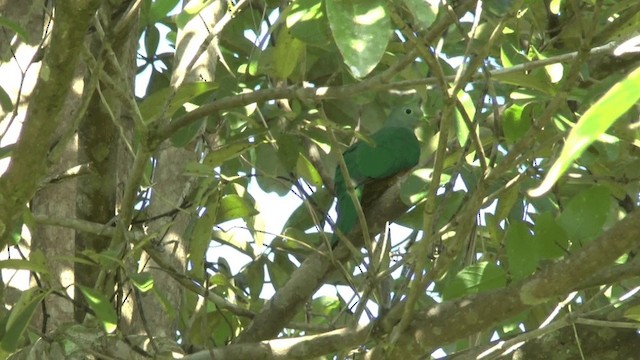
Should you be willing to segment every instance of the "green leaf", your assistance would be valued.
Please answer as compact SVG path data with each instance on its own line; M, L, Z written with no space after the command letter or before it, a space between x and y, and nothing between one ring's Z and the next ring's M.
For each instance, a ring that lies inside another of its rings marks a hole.
M515 184L510 187L501 193L498 199L498 203L496 208L495 215L496 219L499 220L506 219L509 215L516 202L521 199L520 194L520 186L517 184Z
M611 207L611 199L609 191L606 186L597 185L583 191L574 196L568 203L558 218L558 222L573 242L579 242L584 243L593 239L601 233Z
M280 162L283 166L285 171L289 172L289 171L293 172L296 167L300 152L301 148L299 138L293 135L288 134L284 134L277 138L276 141L278 145L277 155Z
M469 128L465 122L463 116L467 115L466 116L470 118L476 113L475 107L471 98L466 92L459 92L457 96L460 104L462 104L465 114L461 113L460 109L456 108L455 110L456 120L456 135L459 143L462 147L466 143L470 132Z
M516 49L513 44L507 43L500 48L500 59L504 68L509 68L519 64L525 63L529 61L526 55Z
M150 60L154 57L157 51L159 42L159 38L160 34L156 26L155 25L151 25L145 28L145 47L146 55Z
M291 30L291 35L307 44L319 46L323 46L328 44L330 40L329 29L326 17L322 7L322 1L318 0L300 0L293 3L289 14L286 19L286 26Z
M204 213L195 222L189 244L189 258L192 263L194 276L200 280L204 280L204 268L203 266L206 252L212 237L212 233L213 227L216 223L219 200L220 200L218 191L214 189L214 192L208 196Z
M1 159L12 156L13 151L16 145L14 144L10 144L0 148L0 159Z
M101 321L104 329L107 333L111 333L117 329L117 315L110 301L102 294L93 289L81 285L77 285L87 302L87 303L96 315L97 319Z
M165 18L171 10L173 10L178 4L180 0L163 0L161 1L150 1L150 6L145 20L147 25L150 25L155 23L161 19Z
M453 279L445 285L442 294L443 300L447 301L453 299L466 295L477 294L481 292L503 287L507 281L503 269L494 263L484 262L479 263L468 266L455 275Z
M14 110L13 109L13 103L10 96L7 94L3 87L0 86L0 107L4 113L9 113Z
M241 141L229 143L216 148L206 156L204 163L212 169L223 164L226 161L237 157L246 151L260 144L256 142Z
M278 179L278 177L288 177L288 173L283 167L276 151L271 144L261 144L255 148L255 162L258 175L256 180L261 189L266 192L275 192L281 196L288 194L291 188L291 184L283 179Z
M597 139L606 132L608 128L640 99L640 67L638 67L625 78L616 84L593 105L589 108L569 134L560 155L549 171L541 184L536 188L529 191L530 196L540 196L548 191L581 154Z
M6 330L0 344L3 351L12 352L16 350L25 331L29 325L35 311L48 292L44 292L39 288L32 288L22 292L18 300L11 309L5 328Z
M413 171L401 185L401 190L400 195L403 202L408 205L413 205L423 200L427 196L429 185L432 179L433 170L431 169L421 168Z
M118 249L107 248L99 253L93 253L91 257L93 259L97 262L100 268L107 270L114 270L120 267L125 267L121 259L120 252ZM85 251L93 251L89 249Z
M173 146L178 147L184 147L191 143L198 135L202 133L202 130L205 123L206 119L203 118L193 122L188 125L181 128L171 135L170 140ZM185 113L183 109L178 109L175 114L179 116Z
M277 290L283 286L289 279L291 274L296 268L289 258L288 255L281 252L275 252L274 259L273 263L267 263L267 267L271 281L275 289Z
M301 57L305 54L305 44L298 39L292 36L289 29L285 28L282 28L277 37L275 49L273 56L275 76L279 79L287 79L293 72L296 67L300 62Z
M629 308L624 312L624 317L632 320L638 322L640 322L640 305L636 305Z
M509 270L515 280L521 279L533 273L537 266L539 257L536 251L536 246L528 227L521 221L509 223L506 235L506 252L509 263Z
M249 242L249 236L243 231L218 231L214 230L212 234L212 238L219 242L223 244L228 245L242 253L253 259L256 257L255 250Z
M537 250L541 257L547 259L552 259L561 257L565 255L569 247L568 237L565 231L556 221L550 213L544 212L539 215L535 218L534 235L534 240L536 244Z
M317 188L321 188L323 184L321 176L311 162L303 155L299 154L296 166L296 170L297 174L311 185Z
M130 277L133 284L137 289L144 293L148 292L149 290L153 289L154 283L153 277L150 273L144 272L136 273L131 275Z
M17 34L21 41L29 43L28 32L21 26L19 24L4 16L0 16L0 27L4 27L11 30L12 31ZM7 36L9 35L4 35Z
M522 106L515 104L511 104L504 112L502 124L504 135L507 141L513 144L520 140L524 136L531 126L530 109L528 112L526 106Z
M195 82L181 85L174 94L174 89L171 87L166 87L161 89L146 97L139 105L140 112L143 118L147 122L152 122L162 115L170 117L184 104L198 96L214 90L219 86L215 83L209 82ZM166 101L170 99L168 106Z
M545 95L553 96L557 90L555 88L551 83L544 69L539 69L529 72L524 71L519 72L499 73L491 76L502 83L515 85L523 88L537 90L536 95L541 93ZM517 99L516 95L517 93L511 95L511 99Z
M325 295L326 296L321 296L312 300L311 303L312 314L315 315L312 319L312 323L317 324L327 324L330 319L340 314L343 305L338 297L334 295L333 296Z
M29 260L17 259L9 259L0 261L0 269L8 269L27 270L32 272L41 273L48 273L48 269L44 266L42 264L38 264Z
M358 78L364 77L371 72L380 61L389 41L391 31L390 20L386 8L385 2L381 0L360 0L356 1L342 0L325 0L328 18L333 37L345 62L354 76Z
M428 28L435 20L437 16L439 4L439 0L403 0L404 4L415 19L419 28L423 30Z
M258 214L258 212L252 204L251 204L244 198L234 194L225 195L220 201L216 222L218 224L237 218L246 218Z
M257 299L262 291L265 282L264 275L264 257L261 257L247 265L246 272L246 280L248 284L249 291L250 297Z

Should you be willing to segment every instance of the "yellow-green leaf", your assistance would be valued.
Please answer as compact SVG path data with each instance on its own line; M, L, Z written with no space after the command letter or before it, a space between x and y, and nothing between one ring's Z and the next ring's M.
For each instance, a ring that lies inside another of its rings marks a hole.
M640 99L640 67L638 67L625 78L616 84L593 105L587 111L580 119L574 128L570 132L559 157L553 165L540 185L536 188L529 191L530 196L540 196L547 192L582 153L589 146L597 139L606 132L609 127L632 106Z
M102 323L104 330L108 333L112 333L117 327L117 316L113 307L109 300L102 294L90 288L78 285L78 287L85 298L89 307L92 309L96 316Z
M310 184L318 188L322 187L322 179L320 175L311 162L304 156L300 154L297 159L296 170L299 176L306 180Z
M284 80L290 76L299 62L305 51L305 44L298 39L293 37L289 29L285 27L278 34L274 56L274 68L276 77Z
M247 200L235 194L225 195L227 196L222 197L218 211L217 218L217 223L222 223L226 221L238 218L245 218L257 214L258 212Z

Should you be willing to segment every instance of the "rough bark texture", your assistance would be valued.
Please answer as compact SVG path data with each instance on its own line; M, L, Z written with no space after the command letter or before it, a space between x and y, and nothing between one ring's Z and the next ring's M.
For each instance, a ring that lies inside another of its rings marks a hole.
M132 90L137 40L129 31L135 31L137 23L133 22L127 31L117 34L108 33L112 38L106 39L119 65L113 63L114 59L108 54L109 49L105 49L103 43L104 39L99 39L99 31L92 35L96 45L89 45L94 57L98 59L102 57L106 60L102 71L120 87L116 88L106 82L99 82L99 91L94 92L85 115L78 128L79 162L89 164L90 172L78 180L77 218L104 224L112 223L116 214L116 203L118 187L118 167L127 164L119 162L122 158L120 150L125 147L124 141L131 143L131 139L122 139L118 127L124 130L131 126L126 114L127 104L122 99ZM107 249L110 243L110 237L79 232L76 236L76 256L85 257L84 251L99 253ZM75 268L77 281L80 285L105 288L106 295L112 291L114 284L109 279L106 283L95 284L101 270L99 266L87 265L77 262ZM81 307L76 307L76 320L81 321L87 311ZM118 9L102 9L107 13L115 13ZM87 82L90 76L95 76L99 74L87 74ZM119 18L115 17L111 19L114 23ZM109 24L102 25L109 29Z
M57 3L56 22L51 35L51 41L45 55L43 65L47 70L47 76L39 76L29 103L19 140L16 144L11 161L6 173L0 180L0 234L5 244L14 228L20 224L25 205L33 196L47 172L47 154L54 142L55 130L61 126L61 111L72 82L76 65L82 52L83 40L90 21L100 2L94 1L68 1Z
M2 64L2 87L11 96L20 96L20 104L14 120L10 121L12 114L2 114L3 122L0 128L3 133L9 125L7 136L2 138L2 147L15 140L23 122L26 105L35 85L42 62L31 62L37 59L42 33L50 19L46 14L45 2L28 2L0 1L0 13L23 27L27 32L27 39L17 38L15 42L10 43L11 36L6 28L0 28L0 35L3 39L0 43L0 59L7 62ZM59 256L73 254L73 245L74 231L66 228L46 226L34 226L31 235L31 255L46 258L51 281L49 285L62 293L66 292L68 296L73 297L73 289L70 285L74 283L73 263L68 260L60 260ZM66 217L75 217L75 181L71 179L51 179L51 183L36 193L30 205L33 215L56 215ZM37 311L33 319L33 325L44 332L73 320L73 304L64 298L59 296L46 297L44 306L37 308L47 312ZM72 86L73 90L65 101L61 115L61 126L55 130L54 138L59 139L69 128L75 109L78 105L78 94L82 92L82 83L77 80L77 74L83 74L81 70L76 72L76 79ZM49 169L52 174L60 174L77 164L76 153L77 144L73 142L66 146L60 157L60 161ZM20 288L28 286L26 281L11 284ZM40 285L47 279L38 278ZM35 255L34 250L40 254ZM16 99L11 99L16 104Z
M75 280L74 264L72 260L62 258L74 253L75 245L74 239L76 233L73 229L42 225L36 225L32 235L32 250L39 250L46 255L48 268L52 276L58 283L51 285L61 292L65 292L71 298L75 298L74 284ZM75 199L77 182L75 177L63 178L55 180L37 192L31 204L31 210L34 215L55 216L74 218L76 214L76 208ZM73 303L63 297L55 296L45 298L47 314L37 314L46 316L47 326L40 329L44 332L57 328L62 324L72 322L74 317ZM77 153L77 137L74 136L64 147L59 160L51 169L54 174L62 174L78 164ZM67 129L79 104L80 98L75 95L68 98L63 112L67 114L64 129ZM34 319L35 326L40 326L45 319L38 316ZM82 92L82 81L77 81L73 89ZM80 74L84 69L79 70Z

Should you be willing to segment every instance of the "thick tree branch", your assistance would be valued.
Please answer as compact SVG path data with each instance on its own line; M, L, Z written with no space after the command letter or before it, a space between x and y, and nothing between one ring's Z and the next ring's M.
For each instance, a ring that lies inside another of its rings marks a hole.
M637 241L640 237L640 210L637 210L606 231L597 239L592 241L563 260L549 266L519 284L500 290L466 297L450 302L442 303L417 313L410 326L390 353L386 353L381 349L375 349L370 358L401 358L413 354L424 354L430 352L433 347L448 343L488 328L517 314L533 305L538 304L556 296L564 294L575 289L575 285L583 282L584 274L593 274L608 266L625 253L637 245ZM500 312L495 309L495 304L500 304Z
M71 0L56 2L55 21L50 44L45 57L41 72L29 103L25 120L8 169L0 181L0 231L1 243L6 243L8 236L22 217L24 205L33 197L39 184L46 175L47 169L46 161L48 152L51 147L56 128L62 123L59 115L69 91L74 72L84 45L83 40L93 15L100 4L99 0Z
M584 283L586 287L592 285L592 280L583 281L583 274L603 270L620 256L633 247L640 236L640 210L629 215L599 237L565 259L550 266L521 283L502 290L467 297L434 306L418 312L407 331L403 333L392 354L382 354L380 349L375 349L370 356L374 359L384 355L393 358L427 353L433 347L471 335L507 319L530 307L522 299L538 302L575 290L578 283ZM313 292L322 282L323 277L331 271L333 267L327 255L312 255L302 265L287 284L283 287L256 317L250 328L253 339L249 339L245 332L239 342L257 342L256 337L274 337L295 313L294 309L308 299L304 294ZM396 184L387 191L366 213L369 225L374 229L380 229L390 214L401 214L407 207L398 200L400 185ZM278 352L270 344L277 343L267 342L254 344L238 345L231 350L219 349L221 358L241 358L231 354L259 354L273 358L282 352L288 356L294 357L291 349L285 350L287 342L278 343ZM86 222L36 217L36 221L43 223L69 226L85 231L111 233L115 228ZM326 353L349 347L353 344L332 335L337 334L348 334L347 328L324 334L322 339L330 339L331 347L322 341L325 352L298 352L300 358ZM387 332L394 326L393 313L379 322L382 332ZM348 257L350 252L341 246L335 251L336 259ZM289 346L316 339L312 336L299 339L290 339ZM490 304L501 304L499 312ZM304 349L315 349L315 346L308 347Z
M211 351L203 351L184 357L185 360L224 359L311 359L328 353L340 351L342 349L355 347L365 342L371 330L370 326L353 329L345 328L332 331L324 334L293 338L278 339L266 341L243 344L236 344L220 348L211 349Z

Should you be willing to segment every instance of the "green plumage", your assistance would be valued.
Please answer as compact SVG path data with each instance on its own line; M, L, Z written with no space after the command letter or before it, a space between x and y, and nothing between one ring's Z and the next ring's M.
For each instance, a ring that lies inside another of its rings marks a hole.
M388 178L413 167L417 164L420 156L420 145L414 134L413 130L422 114L418 106L414 104L408 104L393 109L382 128L370 136L374 145L359 141L346 150L343 155L356 196L360 202L366 185L375 180ZM334 231L338 230L344 234L348 234L358 222L355 206L348 192L347 185L339 166L334 179L334 183L337 200L337 218ZM333 244L337 243L338 239L335 234L332 240Z

